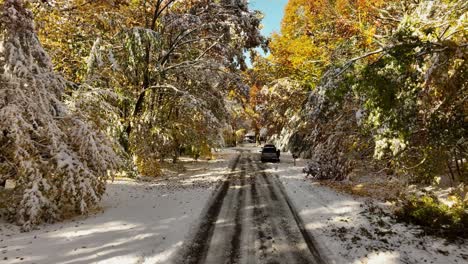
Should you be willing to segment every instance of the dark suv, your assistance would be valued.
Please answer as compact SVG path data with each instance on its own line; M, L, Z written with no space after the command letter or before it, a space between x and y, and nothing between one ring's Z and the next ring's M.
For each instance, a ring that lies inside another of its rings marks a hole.
M279 160L280 154L280 150L279 150L272 144L265 144L261 151L261 162L265 162L269 161L276 162L280 162L280 158Z

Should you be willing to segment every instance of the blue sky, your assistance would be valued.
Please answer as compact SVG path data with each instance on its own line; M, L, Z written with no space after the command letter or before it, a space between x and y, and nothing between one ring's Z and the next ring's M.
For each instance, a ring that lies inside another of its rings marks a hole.
M284 14L284 9L288 1L289 0L249 0L249 5L250 9L260 11L265 15L262 21L262 25L265 27L262 30L263 35L268 36L273 32L280 32L280 26L281 20Z
M282 18L284 14L284 9L288 1L289 0L249 0L249 6L251 10L258 10L262 12L264 16L262 23L263 27L261 31L263 35L268 37L271 33L276 32L280 32L280 26ZM249 58L247 58L247 64L250 68L251 63ZM262 54L264 52L260 49L256 49Z

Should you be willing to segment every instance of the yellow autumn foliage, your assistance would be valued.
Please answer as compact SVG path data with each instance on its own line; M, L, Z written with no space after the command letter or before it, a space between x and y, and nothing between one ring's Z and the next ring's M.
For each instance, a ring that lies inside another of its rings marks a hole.
M134 157L134 164L135 164L140 175L148 177L157 177L161 176L162 172L161 167L159 160L157 156L153 154L149 154L151 155L140 155L142 156L136 155Z

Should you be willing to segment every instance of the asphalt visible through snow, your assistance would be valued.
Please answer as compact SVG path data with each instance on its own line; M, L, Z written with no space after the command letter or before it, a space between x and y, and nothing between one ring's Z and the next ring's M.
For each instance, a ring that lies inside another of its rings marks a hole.
M301 220L285 192L283 185L276 176L264 172L267 165L260 163L259 154L254 154L241 150L231 166L231 171L217 190L208 204L203 214L198 228L191 239L186 242L175 263L193 264L198 263L216 264L241 263L277 264L288 263L327 263L317 249L315 240L305 229Z

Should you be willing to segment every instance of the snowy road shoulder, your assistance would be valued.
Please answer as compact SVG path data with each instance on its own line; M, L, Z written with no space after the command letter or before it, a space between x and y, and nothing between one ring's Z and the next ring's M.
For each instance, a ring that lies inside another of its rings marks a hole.
M266 171L277 175L283 184L288 195L295 206L307 229L314 237L323 251L330 255L330 262L335 263L466 263L468 256L468 244L452 243L447 243L442 239L426 236L420 236L420 231L413 227L397 223L382 209L383 205L369 199L359 198L337 192L306 179L302 171L304 161L298 160L297 166L293 166L293 160L289 154L285 153L281 156L281 164L270 164L271 169Z
M199 162L188 167L187 172L176 181L171 178L150 183L144 183L125 180L110 183L102 203L103 211L87 218L83 217L49 225L42 225L40 229L27 233L20 233L18 227L0 221L0 263L131 263L166 263L174 254L178 250L192 226L198 219L204 206L211 196L217 183L228 169L229 159L234 156L235 151L222 153L223 159L203 163Z

